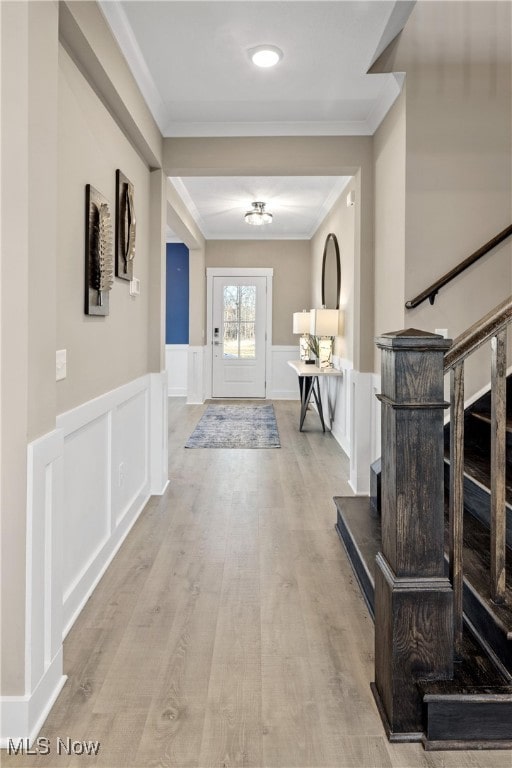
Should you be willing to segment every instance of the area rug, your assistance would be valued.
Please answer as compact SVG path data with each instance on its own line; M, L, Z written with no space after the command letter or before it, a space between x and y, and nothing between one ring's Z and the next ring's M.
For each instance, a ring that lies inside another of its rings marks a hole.
M280 440L273 405L209 405L185 446L187 448L280 448Z

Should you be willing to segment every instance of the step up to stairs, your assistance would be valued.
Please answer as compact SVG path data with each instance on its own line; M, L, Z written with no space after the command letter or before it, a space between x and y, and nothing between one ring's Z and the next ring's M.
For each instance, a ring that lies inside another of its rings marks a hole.
M374 619L375 609L374 605L375 585L375 559L380 548L381 538L381 521L380 514L375 512L370 506L368 498L364 497L347 498L343 497L335 497L334 501L337 509L337 521L335 527L345 548L371 615Z
M493 651L487 656L488 642L478 643L473 635L474 616L470 623L466 622L460 659L455 666L455 675L452 681L431 681L419 683L424 703L425 749L512 748L512 680L501 665L492 663ZM381 546L381 530L380 515L371 507L369 498L353 497L335 497L334 501L337 509L336 529L346 550L370 612L374 617L375 558ZM483 617L479 623L494 623L496 615L486 616L487 605L476 603L477 615ZM467 530L465 546L469 547L476 532ZM465 583L465 609L470 586ZM473 521L480 529L485 528L477 521ZM466 562L471 559L465 550ZM481 570L486 566L478 565ZM475 554L474 561L479 562Z
M455 664L454 679L450 681L419 682L418 687L423 696L425 733L424 743L426 749L468 748L469 741L474 748L497 747L504 749L512 748L512 685L505 684L502 675L496 670L471 636L469 632L465 632L459 661Z
M480 749L493 748L512 749L512 686L498 686L481 689L474 687L459 689L455 683L439 690L435 687L425 686L423 699L425 731L424 746L428 750L465 749L471 748Z

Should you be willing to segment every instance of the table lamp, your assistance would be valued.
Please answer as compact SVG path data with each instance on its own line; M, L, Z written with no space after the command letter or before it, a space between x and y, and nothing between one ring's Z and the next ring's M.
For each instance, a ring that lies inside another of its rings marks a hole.
M306 309L301 312L297 312L293 313L293 334L301 334L300 339L299 352L300 350L300 360L305 361L309 359L309 351L310 313Z
M319 355L318 356L318 365L321 369L332 367L332 356L334 336L338 335L339 331L339 309L312 309L310 312L310 333L318 338Z

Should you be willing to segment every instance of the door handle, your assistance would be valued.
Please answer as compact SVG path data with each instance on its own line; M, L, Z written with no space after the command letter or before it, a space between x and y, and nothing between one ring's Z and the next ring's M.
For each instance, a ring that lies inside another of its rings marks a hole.
M216 340L215 341L214 339L213 344L218 346L219 344L220 346L220 341Z

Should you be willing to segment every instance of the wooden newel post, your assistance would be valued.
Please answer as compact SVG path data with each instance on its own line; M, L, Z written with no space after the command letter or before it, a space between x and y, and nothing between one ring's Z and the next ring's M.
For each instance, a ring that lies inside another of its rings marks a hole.
M437 335L411 329L383 335L376 341L382 352L382 378L380 399L382 407L382 551L377 554L375 578L375 682L372 686L390 740L411 740L422 737L422 699L415 682L427 679L450 679L453 674L453 591L444 569L444 483L443 460L443 413L448 404L444 402L443 357L452 342Z

